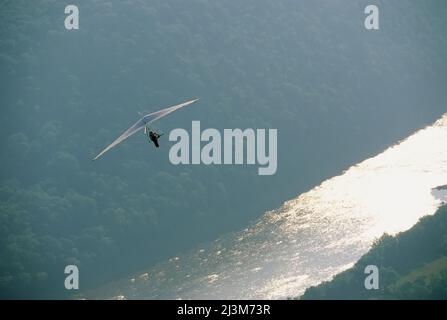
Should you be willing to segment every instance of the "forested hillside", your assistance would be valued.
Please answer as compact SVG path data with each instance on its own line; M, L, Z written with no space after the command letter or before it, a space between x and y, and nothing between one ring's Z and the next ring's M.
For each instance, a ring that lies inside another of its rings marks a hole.
M323 0L304 1L228 0L76 1L80 11L80 29L69 31L64 28L64 1L46 0L0 1L0 143L2 147L0 173L0 298L61 297L69 293L63 288L64 268L67 264L79 265L83 289L123 275L228 231L243 228L247 222L354 163L377 152L437 118L444 112L446 99L447 7L445 1L377 1L382 11L380 31L366 31L363 25L365 1ZM197 104L182 110L156 125L164 131L179 127L190 128L192 120L200 120L203 127L226 128L278 128L278 173L272 177L258 176L254 166L172 166L168 160L170 142L163 136L161 149L155 150L139 134L95 162L90 159L138 118L138 111L152 111L196 97L202 98Z

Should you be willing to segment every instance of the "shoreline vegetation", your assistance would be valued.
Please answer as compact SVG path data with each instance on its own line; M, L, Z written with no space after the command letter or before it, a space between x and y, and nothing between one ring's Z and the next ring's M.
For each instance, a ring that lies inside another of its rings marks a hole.
M296 298L302 300L351 299L355 300L372 299L431 299L440 300L447 299L447 204L442 204L434 215L423 217L410 229L393 236L385 234L373 244L372 248L351 268L336 275L333 279L307 289L302 296ZM379 290L366 290L364 284L366 276L365 268L370 265L378 266L379 273ZM446 190L447 186L439 186L439 190Z

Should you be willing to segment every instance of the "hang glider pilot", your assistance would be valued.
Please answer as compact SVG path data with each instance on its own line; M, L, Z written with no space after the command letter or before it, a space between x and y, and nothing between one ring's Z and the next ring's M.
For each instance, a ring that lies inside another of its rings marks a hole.
M153 131L148 128L147 127L145 131L148 132L148 139L152 142L153 142L156 147L159 148L159 144L158 139L163 135L161 134L156 133L158 132Z

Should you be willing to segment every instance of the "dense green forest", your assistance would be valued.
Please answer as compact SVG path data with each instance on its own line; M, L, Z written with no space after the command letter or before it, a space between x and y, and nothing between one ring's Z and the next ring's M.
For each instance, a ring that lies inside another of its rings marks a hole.
M0 4L0 143L2 147L0 173L0 298L65 297L70 293L63 288L64 266L75 263L80 269L82 289L87 289L165 258L224 232L242 228L251 220L358 161L374 154L445 113L447 69L445 58L447 51L447 4L444 0L414 1L376 1L382 11L380 31L368 31L363 27L364 9L370 1L322 0L303 1L229 0L76 1L80 11L80 29L69 31L64 28L66 2L53 0L2 0ZM171 116L158 125L165 131L178 127L189 128L192 120L201 120L202 126L218 128L278 128L278 172L275 176L259 177L255 167L233 166L172 166L168 160L169 141L162 139L160 151L150 147L142 136L133 137L96 162L89 160L138 118L137 111L151 111L200 96L200 102Z
M371 250L363 256L353 267L339 274L332 280L306 290L301 299L443 299L447 299L447 206L445 205L439 209L435 215L424 217L412 228L395 236L385 235L378 239ZM364 284L366 276L364 270L367 265L377 265L379 272L379 289L366 290Z

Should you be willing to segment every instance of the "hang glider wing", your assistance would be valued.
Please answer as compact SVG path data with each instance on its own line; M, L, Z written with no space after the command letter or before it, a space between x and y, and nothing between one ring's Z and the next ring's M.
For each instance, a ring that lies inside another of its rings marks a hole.
M193 103L199 99L195 99L178 105L166 108L144 116L122 134L113 142L97 155L93 160L96 160L109 150L125 140L137 132L143 129L146 125L151 123L179 109Z

